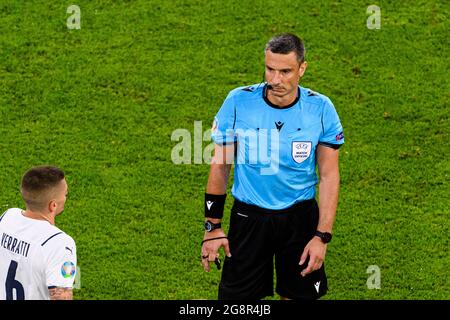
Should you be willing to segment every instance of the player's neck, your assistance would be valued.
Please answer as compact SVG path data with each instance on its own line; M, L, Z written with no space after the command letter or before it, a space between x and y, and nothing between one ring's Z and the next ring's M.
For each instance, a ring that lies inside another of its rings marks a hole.
M293 92L281 97L273 95L270 90L268 90L266 95L268 100L273 104L280 107L284 107L288 106L293 103L296 99L297 98L298 90L293 90Z
M55 225L55 219L53 215L51 214L45 214L40 212L34 211L28 209L24 211L22 211L22 215L28 218L36 220L46 221L53 225Z

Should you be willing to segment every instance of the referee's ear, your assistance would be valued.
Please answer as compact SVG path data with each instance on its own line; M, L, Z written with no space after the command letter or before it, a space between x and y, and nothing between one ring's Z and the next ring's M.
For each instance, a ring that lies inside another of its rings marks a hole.
M308 65L306 61L304 61L300 64L299 69L299 76L300 78L303 77L304 74L306 70Z

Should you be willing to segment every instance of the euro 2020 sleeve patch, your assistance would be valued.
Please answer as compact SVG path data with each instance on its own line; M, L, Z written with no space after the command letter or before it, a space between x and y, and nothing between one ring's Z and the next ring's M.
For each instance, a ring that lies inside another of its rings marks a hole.
M61 273L64 278L73 278L75 275L76 269L74 264L70 261L67 261L62 265L61 269Z

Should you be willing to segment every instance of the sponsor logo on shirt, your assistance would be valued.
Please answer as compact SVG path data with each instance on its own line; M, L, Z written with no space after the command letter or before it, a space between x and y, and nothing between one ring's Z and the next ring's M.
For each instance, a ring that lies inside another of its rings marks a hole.
M344 139L344 135L343 132L340 132L340 133L336 135L336 141L340 141L340 140Z
M275 123L276 127L278 131L280 131L284 124L285 123L283 123L280 121L276 122Z

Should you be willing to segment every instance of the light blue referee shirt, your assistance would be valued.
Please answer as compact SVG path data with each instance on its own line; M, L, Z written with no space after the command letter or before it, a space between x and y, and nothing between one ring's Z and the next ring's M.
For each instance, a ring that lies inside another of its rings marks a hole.
M315 187L318 181L316 170L316 156L315 152L318 144L338 149L344 142L343 130L337 113L329 98L307 88L299 87L299 92L295 101L288 106L281 108L271 103L266 96L266 85L262 84L236 88L229 93L215 118L212 133L213 140L220 145L237 143L237 155L234 168L234 183L232 189L232 195L240 201L267 209L277 210L287 208L300 201L315 198Z

